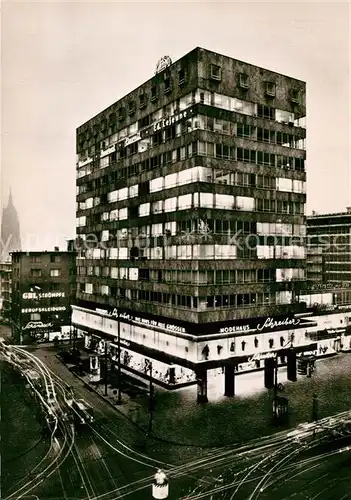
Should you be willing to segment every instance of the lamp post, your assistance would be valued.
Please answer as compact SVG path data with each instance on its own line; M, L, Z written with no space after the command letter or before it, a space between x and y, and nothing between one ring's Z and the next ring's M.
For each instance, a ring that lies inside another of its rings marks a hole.
M145 363L146 367L146 371L149 372L149 415L148 430L147 435L150 435L152 431L153 415L153 401L154 397L153 393L152 366L152 362L146 358Z
M285 398L278 398L278 392L279 386L282 384L278 384L278 361L279 351L277 351L275 356L274 371L274 384L273 388L274 388L273 410L274 417L276 418L280 416L280 409L278 405L278 399L281 399L283 401L286 399L284 408L286 408L285 412L286 410L287 412L287 399ZM293 340L291 338L286 344L281 347L281 350L285 349L290 344L291 344L291 348L293 347L292 342L293 344ZM283 386L281 386L281 391L283 388ZM289 360L288 358L288 362L289 364Z
M118 364L118 397L117 402L120 406L121 402L121 353L120 334L120 319L118 318Z
M73 350L75 350L76 346L77 330L77 328L75 327L73 327Z
M108 351L110 346L110 342L106 340L105 341L104 360L105 367L104 382L105 386L105 390L104 395L107 396L107 391L108 373Z

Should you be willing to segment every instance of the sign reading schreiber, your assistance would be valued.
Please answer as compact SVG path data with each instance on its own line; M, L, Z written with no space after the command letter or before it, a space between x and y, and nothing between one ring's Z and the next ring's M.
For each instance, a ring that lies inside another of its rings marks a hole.
M268 317L263 324L257 324L257 331L261 331L265 329L273 329L278 327L287 326L295 326L299 325L301 319L297 318L286 318L283 320L274 320L274 318Z

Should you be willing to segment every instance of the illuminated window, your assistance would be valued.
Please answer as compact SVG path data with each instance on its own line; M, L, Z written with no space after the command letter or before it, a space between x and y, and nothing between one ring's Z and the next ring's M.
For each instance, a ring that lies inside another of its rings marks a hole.
M150 193L159 191L163 189L163 184L164 180L163 177L159 177L159 178L152 179L150 182Z
M118 210L114 210L110 212L110 220L124 220L128 218L128 209L126 208L125 208Z
M164 205L164 210L165 212L169 212L176 211L177 207L177 197L171 197L173 198L166 199Z
M178 209L181 210L191 208L192 204L192 195L190 194L185 194L187 195L182 195L178 197Z
M139 206L139 215L140 217L147 216L150 214L150 203L144 203Z
M129 196L130 198L138 196L138 184L134 185L133 185L129 187Z

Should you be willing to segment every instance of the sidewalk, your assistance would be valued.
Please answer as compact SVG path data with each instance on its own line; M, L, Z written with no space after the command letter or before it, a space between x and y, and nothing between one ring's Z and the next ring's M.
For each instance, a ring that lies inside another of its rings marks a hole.
M196 386L174 391L167 391L154 386L156 398L156 405L153 413L152 438L172 444L191 447L204 447L223 446L242 442L273 433L278 430L271 420L272 396L263 386L263 374L241 374L237 379L237 396L230 398L221 396L214 400L214 387L209 387L209 403L202 405L196 403ZM321 418L351 409L351 356L342 353L337 356L318 360L316 374L311 379L301 375L296 383L285 382L286 377L284 371L279 372L279 382L283 382L284 388L282 395L289 399L290 417L289 422L278 429L293 427L302 422L311 421L313 394L318 394L318 417ZM122 404L118 405L114 386L109 383L107 389L107 396L104 395L104 384L90 384L89 376L85 374L81 379L127 418L145 432L147 432L149 419L147 387L142 393L135 395L122 394ZM254 381L258 388L251 389Z

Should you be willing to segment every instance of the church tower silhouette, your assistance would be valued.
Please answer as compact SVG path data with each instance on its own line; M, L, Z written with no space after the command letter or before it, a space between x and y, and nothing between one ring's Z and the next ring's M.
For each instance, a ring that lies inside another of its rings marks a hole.
M3 208L2 214L1 225L1 232L0 261L6 261L10 259L9 252L21 250L20 229L18 214L13 202L12 191L10 190L9 198L7 206Z

